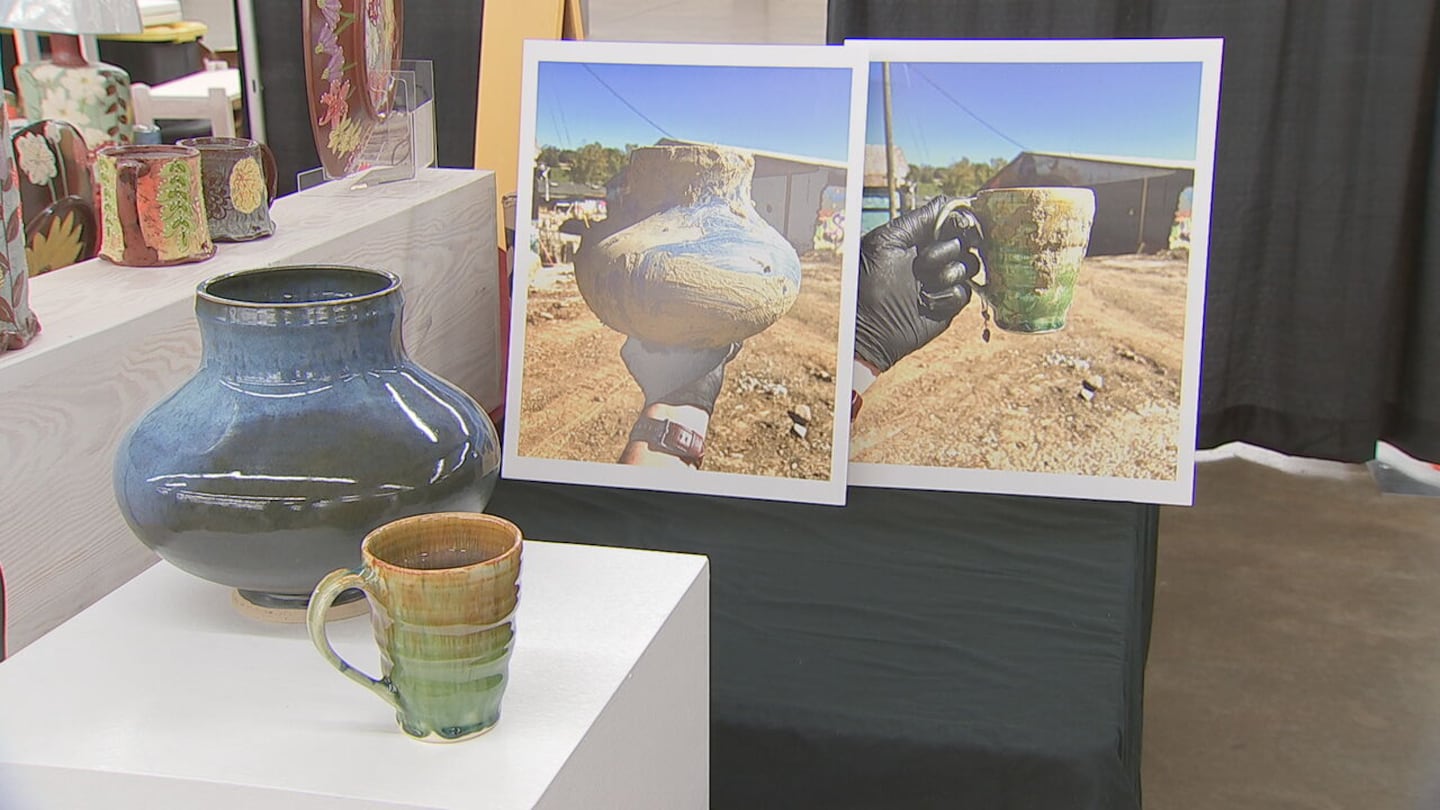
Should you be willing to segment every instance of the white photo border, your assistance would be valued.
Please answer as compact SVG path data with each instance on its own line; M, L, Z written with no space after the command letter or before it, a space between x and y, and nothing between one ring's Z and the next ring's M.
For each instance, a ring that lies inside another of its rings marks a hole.
M1181 383L1180 422L1176 437L1177 475L1173 482L1103 476L865 463L851 463L850 483L857 486L1046 496L1189 506L1193 503L1195 450L1197 430L1205 290L1210 230L1223 39L1084 40L847 40L845 46L865 49L868 62L1017 63L1099 63L1168 62L1199 63L1201 70Z
M678 476L675 471L627 465L522 456L517 452L521 426L526 319L529 278L518 269L513 277L502 467L502 478L837 505L845 504L849 460L849 415L859 258L859 233L863 173L854 167L863 166L868 64L864 50L829 46L731 45L526 40L524 47L520 128L519 182L517 192L516 251L528 246L534 223L529 216L534 196L528 168L536 158L535 138L539 63L544 62L645 64L686 66L848 68L852 73L846 204L838 323L830 473L827 480L811 480L697 470Z

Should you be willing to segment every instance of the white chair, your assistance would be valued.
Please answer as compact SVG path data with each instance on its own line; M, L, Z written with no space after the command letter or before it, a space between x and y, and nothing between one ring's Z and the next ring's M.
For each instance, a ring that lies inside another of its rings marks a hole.
M217 137L232 137L236 134L233 109L226 90L219 87L210 87L205 97L171 97L153 94L151 86L141 83L134 83L131 88L134 119L137 124L154 125L155 118L170 119L204 119L210 121L212 134Z

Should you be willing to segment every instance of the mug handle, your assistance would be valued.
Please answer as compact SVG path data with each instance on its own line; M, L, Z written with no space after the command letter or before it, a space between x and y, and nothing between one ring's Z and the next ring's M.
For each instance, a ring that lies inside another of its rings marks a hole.
M986 291L988 276L984 256L980 251L984 236L979 216L973 207L974 197L953 198L943 205L936 220L931 239L936 242L957 238L963 247L978 260L979 266L976 272L966 283L977 293L983 296ZM935 297L924 289L922 284L922 300Z
M262 165L266 181L268 198L266 202L271 203L276 199L278 188L278 167L272 150L265 143L259 143Z
M344 591L354 587L364 590L368 599L369 593L359 569L337 569L324 577L317 586L309 602L306 619L309 635L315 647L332 666L355 682L369 689L393 707L399 709L398 694L389 679L376 679L360 671L341 658L329 643L326 631L325 615L334 599Z
M117 218L121 225L121 231L116 240L122 247L119 256L123 262L138 264L155 263L159 261L158 249L144 243L140 220L139 197L139 173L145 166L141 161L130 158L118 158L116 162L116 186L115 193ZM128 232L142 236L140 245L131 245L125 239L127 226L131 226ZM148 261L153 256L153 261Z

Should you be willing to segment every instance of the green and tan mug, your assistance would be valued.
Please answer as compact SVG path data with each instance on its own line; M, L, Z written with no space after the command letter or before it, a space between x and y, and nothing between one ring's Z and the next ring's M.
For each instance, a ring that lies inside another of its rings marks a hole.
M308 607L307 622L312 641L325 659L346 676L371 690L396 709L397 722L406 733L421 740L444 742L462 740L488 730L498 721L515 637L515 613L518 602L522 536L515 524L487 514L453 512L422 515L401 519L375 529L363 540L361 567L331 572L317 585ZM351 587L363 590L369 600L374 634L381 653L382 676L377 680L343 661L330 645L325 630L325 612L338 595Z
M983 189L971 200L956 200L946 206L949 211L967 207L978 219L983 233L985 277L972 285L992 310L996 325L1010 332L1037 333L1061 330L1066 324L1083 258L1086 254L1095 212L1095 194L1088 188L1058 187ZM948 215L942 215L937 223L937 238L941 235Z

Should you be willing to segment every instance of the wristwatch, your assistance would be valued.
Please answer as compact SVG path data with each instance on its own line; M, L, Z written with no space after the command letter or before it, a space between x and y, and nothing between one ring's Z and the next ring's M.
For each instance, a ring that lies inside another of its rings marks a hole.
M642 415L635 424L629 436L629 441L644 441L652 450L676 456L686 463L698 469L703 458L704 435L669 419L657 419Z

